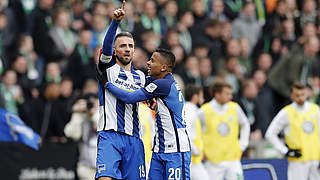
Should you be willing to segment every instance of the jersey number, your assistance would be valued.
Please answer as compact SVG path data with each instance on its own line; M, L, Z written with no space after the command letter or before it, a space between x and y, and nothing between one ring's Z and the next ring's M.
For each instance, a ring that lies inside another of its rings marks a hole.
M144 165L140 165L139 167L140 177L145 177L146 176L145 172L145 168Z
M180 168L175 169L173 168L169 168L169 175L168 180L179 180L181 177L181 172Z

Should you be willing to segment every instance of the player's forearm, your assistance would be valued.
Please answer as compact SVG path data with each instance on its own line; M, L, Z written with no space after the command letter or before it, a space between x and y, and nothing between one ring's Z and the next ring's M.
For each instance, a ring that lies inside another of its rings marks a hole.
M146 95L145 95L141 89L137 90L133 92L129 92L119 88L112 84L113 83L108 82L105 87L107 89L115 96L122 101L128 104L136 103L137 102L146 101L148 99Z
M247 147L249 143L250 129L250 125L247 121L247 123L245 123L241 125L240 134L240 138L239 142L241 150L244 151Z
M111 56L113 51L113 45L116 34L117 29L119 25L119 22L118 22L114 20L112 20L112 21L105 36L102 48L102 51L104 55Z

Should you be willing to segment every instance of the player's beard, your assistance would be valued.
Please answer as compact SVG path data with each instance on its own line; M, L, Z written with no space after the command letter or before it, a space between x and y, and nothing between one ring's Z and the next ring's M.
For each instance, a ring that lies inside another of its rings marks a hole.
M119 56L116 54L116 58L118 59L120 63L124 65L128 65L132 60L132 56L129 61L125 60L124 58Z

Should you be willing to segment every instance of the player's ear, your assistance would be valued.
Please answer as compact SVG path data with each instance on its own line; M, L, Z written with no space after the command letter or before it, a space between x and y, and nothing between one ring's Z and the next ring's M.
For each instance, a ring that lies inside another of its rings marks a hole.
M163 72L167 71L168 67L166 64L163 64L161 68L161 72Z

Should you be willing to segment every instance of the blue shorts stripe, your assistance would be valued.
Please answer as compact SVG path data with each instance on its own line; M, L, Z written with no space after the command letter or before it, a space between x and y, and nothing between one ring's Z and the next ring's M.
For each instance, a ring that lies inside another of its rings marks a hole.
M159 147L159 151L157 152L162 153L165 151L165 147L164 142L165 142L164 135L164 129L162 128L162 124L161 119L159 115L160 114L156 114L156 118L158 131Z
M134 103L132 108L133 114L133 136L138 137L139 137L139 122L137 108L137 103Z
M117 131L120 132L125 132L124 128L125 124L124 120L125 112L125 103L122 101L118 99L117 100L116 106L117 120L117 128L118 126Z

